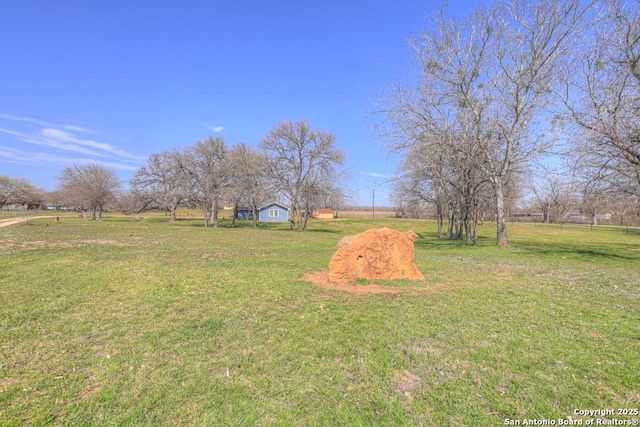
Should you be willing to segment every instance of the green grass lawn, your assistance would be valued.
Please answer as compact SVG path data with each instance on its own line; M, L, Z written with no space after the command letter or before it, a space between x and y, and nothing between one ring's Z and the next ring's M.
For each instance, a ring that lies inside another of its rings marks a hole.
M401 220L343 220L310 223L307 233L288 232L287 225L262 225L255 231L248 222L237 228L204 229L200 221L183 220L170 225L164 217L139 218L109 217L100 222L63 216L59 224L44 219L0 229L0 425L259 425L290 426L359 425L489 426L505 424L505 420L579 418L573 410L640 407L640 236L623 231L514 224L509 228L512 250L495 249L493 225L482 226L478 245L437 240L433 222ZM380 226L414 231L422 237L416 243L416 263L427 279L422 283L386 282L393 288L424 288L424 292L361 294L325 289L299 279L306 273L325 270L338 241L344 236Z

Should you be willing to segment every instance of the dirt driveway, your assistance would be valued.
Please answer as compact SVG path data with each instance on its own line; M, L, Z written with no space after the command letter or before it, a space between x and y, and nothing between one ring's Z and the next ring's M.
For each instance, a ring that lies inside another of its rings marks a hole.
M52 216L36 216L38 217L30 216L24 216L26 217L21 217L8 219L4 220L0 220L0 228L5 227L30 220L41 218L55 218Z

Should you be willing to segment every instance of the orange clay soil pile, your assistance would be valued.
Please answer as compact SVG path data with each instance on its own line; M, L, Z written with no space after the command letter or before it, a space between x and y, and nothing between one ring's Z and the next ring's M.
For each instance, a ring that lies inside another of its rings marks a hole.
M392 280L396 279L423 280L424 276L418 269L414 263L414 242L420 237L412 231L400 232L386 228L372 229L356 235L344 237L338 244L338 249L329 262L329 281L336 283L344 283L360 278L371 280Z

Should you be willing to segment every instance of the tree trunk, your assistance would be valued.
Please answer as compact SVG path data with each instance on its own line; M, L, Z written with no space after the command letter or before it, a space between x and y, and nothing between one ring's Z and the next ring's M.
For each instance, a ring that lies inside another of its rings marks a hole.
M237 200L234 204L233 210L232 213L232 220L231 227L235 227L236 225L236 220L238 213L238 202Z
M304 217L303 222L302 231L305 231L306 229L309 215L308 214L309 210L309 206L307 204L305 207Z
M204 226L207 227L209 226L209 216L207 210L206 204L203 204L202 207L203 214L204 220Z
M504 195L501 181L496 181L494 184L495 189L496 203L496 212L497 234L497 246L503 248L509 248L510 246L508 239L507 232L507 228L505 216L504 211Z
M214 229L218 227L218 212L217 205L218 207L218 202L217 198L214 198L211 205L211 221L213 225Z
M252 209L253 227L255 229L257 229L258 211L257 206L256 204L252 204Z
M437 235L438 239L442 239L443 232L444 213L442 204L438 201L436 201L437 227L438 225Z
M472 242L475 243L476 243L478 234L477 233L478 225L477 212L473 222L472 237Z
M467 212L466 212L464 220L464 224L465 238L467 242L472 242L473 240L472 236L471 223L471 215L467 207Z
M454 212L452 208L450 208L448 214L448 218L447 237L445 237L449 240L453 240L453 230L455 218Z
M292 225L292 230L296 228L297 228L298 231L301 231L302 223L302 211L300 207L301 206L295 206L294 208L292 224L296 224L295 225L295 227Z
M475 243L477 240L478 219L479 215L479 203L475 202L473 206L473 224L472 237L472 241Z
M176 204L175 200L169 204L170 216L170 222L176 222Z
M550 217L551 207L551 203L548 203L546 207L546 212L544 212L544 222L548 224L549 222L550 224Z

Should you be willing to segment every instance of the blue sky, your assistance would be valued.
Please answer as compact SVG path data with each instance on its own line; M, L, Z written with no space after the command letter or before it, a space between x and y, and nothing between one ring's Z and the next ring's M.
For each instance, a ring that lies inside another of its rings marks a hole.
M94 162L113 168L122 180L128 180L150 154L177 147L185 147L210 135L221 135L229 145L242 141L255 146L271 127L282 120L306 119L313 128L329 130L337 135L336 145L345 151L355 203L370 205L372 188L376 189L376 204L388 204L388 186L384 184L393 173L398 160L385 158L384 144L372 130L371 106L378 93L397 81L414 81L413 60L406 41L427 25L426 15L437 12L443 3L406 0L382 1L201 1L5 1L0 10L0 174L27 179L39 187L52 191L57 183L56 178L66 165ZM450 14L467 15L478 2L468 1L448 6Z

